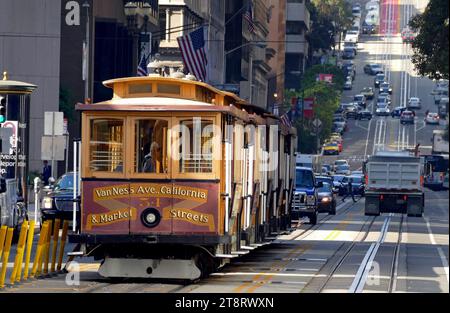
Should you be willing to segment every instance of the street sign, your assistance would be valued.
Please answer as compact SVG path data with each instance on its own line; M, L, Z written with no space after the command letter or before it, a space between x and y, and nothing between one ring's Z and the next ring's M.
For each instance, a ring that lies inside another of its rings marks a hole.
M41 160L50 160L61 161L65 159L66 136L43 136L41 143ZM53 151L53 156L52 154Z
M44 119L44 135L49 136L59 136L64 134L64 119L63 112L45 112Z
M322 121L321 123L320 119L316 118L317 119L314 119L311 125L312 125L312 133L316 135L321 131L322 127Z

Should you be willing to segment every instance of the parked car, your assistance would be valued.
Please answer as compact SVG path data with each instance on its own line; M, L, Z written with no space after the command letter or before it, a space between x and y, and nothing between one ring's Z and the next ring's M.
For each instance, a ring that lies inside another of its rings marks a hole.
M367 103L366 102L366 98L363 94L359 94L354 96L353 101L357 103L359 107L366 108Z
M398 117L400 117L403 111L404 112L407 108L405 107L396 107L392 110L391 115L393 118Z
M374 81L375 88L379 88L380 84L383 82L384 82L385 78L385 74L383 73L379 73L377 74L376 75Z
M346 90L352 90L353 85L353 81L351 77L349 76L348 76L344 84L343 89Z
M430 114L429 112L425 118L425 123L428 124L439 124L439 119L440 121L439 115L438 113L434 113L430 112Z
M375 114L378 116L389 116L390 114L390 110L387 104L379 103L377 103L377 106Z
M413 112L408 110L406 110L402 112L400 116L400 123L403 124L414 124L415 117Z
M301 167L296 167L296 180L294 194L292 201L292 216L295 218L308 217L311 224L317 224L318 208L318 189L324 186L322 182L316 182L315 176L313 171L311 168Z
M389 83L387 82L382 82L381 84L380 82L379 92L381 93L385 93L392 94L392 88L391 88Z
M359 39L358 37L359 35L357 31L349 30L346 33L344 40L344 42L346 41L355 42L357 43Z
M372 118L372 114L371 112L367 110L363 110L363 111L358 112L358 114L357 118L360 120L367 119L367 120L371 120Z
M421 102L420 98L416 97L411 97L408 102L407 108L410 109L418 110L421 109Z
M362 95L367 99L370 100L374 98L374 91L372 87L366 87L362 89L360 93Z
M68 172L61 176L55 183L48 192L46 192L42 198L41 205L41 220L42 222L46 220L55 218L66 219L72 220L73 216L73 190L74 186L73 182L74 178L73 179L74 172ZM77 209L77 225L80 225L79 220L79 209Z
M381 73L383 73L383 69L381 65L379 64L372 63L370 64L366 64L363 69L365 74L374 75Z
M362 25L361 30L363 34L368 34L368 35L377 33L376 32L376 25L371 25L369 24L365 21L363 21Z

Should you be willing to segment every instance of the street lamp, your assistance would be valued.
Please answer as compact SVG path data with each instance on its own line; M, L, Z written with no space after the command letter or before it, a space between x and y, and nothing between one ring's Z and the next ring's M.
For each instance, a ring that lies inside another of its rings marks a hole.
M153 15L153 8L148 2L144 1L130 1L125 4L124 9L125 16L127 17L127 21L128 27L133 37L133 70L137 69L138 62L141 56L142 49L141 46L142 41L149 42L148 36L144 40L140 36L142 30L145 34L147 36L147 25L150 19Z

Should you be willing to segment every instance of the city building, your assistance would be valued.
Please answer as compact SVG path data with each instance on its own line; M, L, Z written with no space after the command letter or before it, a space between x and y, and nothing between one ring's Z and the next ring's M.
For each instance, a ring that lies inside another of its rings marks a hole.
M22 0L1 0L0 5L0 72L7 71L9 79L27 82L38 86L31 96L29 135L29 150L27 156L31 170L38 171L42 169L41 150L41 138L44 133L44 111L59 111L60 63L61 39L61 0L34 1Z
M204 27L205 31L205 48L208 62L206 80L209 84L216 85L223 84L224 80L224 50L225 28L225 0L159 0L159 20L160 32L159 39L160 41L158 53L161 61L174 61L181 69L183 66L182 58L177 39L179 37L187 35L200 27Z
M237 92L241 97L258 106L268 109L267 95L268 89L268 75L271 70L268 62L274 55L273 49L267 49L267 40L269 33L269 23L271 15L266 1L259 0L237 1L231 0L226 2L226 32L225 36L226 76L225 86L231 91ZM246 13L251 18L243 18Z
M309 56L309 44L306 35L310 29L310 14L307 7L307 2L310 0L287 0L286 17L286 48L285 65L286 69L285 74L285 89L300 89L300 79L305 70Z

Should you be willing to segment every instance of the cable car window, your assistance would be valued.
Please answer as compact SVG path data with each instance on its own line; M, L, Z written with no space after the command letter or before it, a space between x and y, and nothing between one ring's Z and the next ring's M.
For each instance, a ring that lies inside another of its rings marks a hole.
M181 92L180 85L172 84L158 84L157 89L158 89L158 93L171 94L180 95Z
M129 94L143 94L152 93L152 85L150 84L129 84L128 86L128 90Z
M92 171L109 172L123 173L124 171L123 147L124 131L123 127L125 123L120 119L109 119L100 118L90 120L90 139L89 166Z
M136 173L154 173L159 174L168 172L167 141L168 125L168 121L166 120L156 118L154 119L144 119L135 121L135 137L134 168Z
M213 122L208 120L202 120L199 118L195 118L190 120L184 120L180 121L180 130L179 134L180 142L180 151L179 169L180 173L212 173L213 167L213 139L214 135L213 130Z

